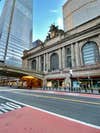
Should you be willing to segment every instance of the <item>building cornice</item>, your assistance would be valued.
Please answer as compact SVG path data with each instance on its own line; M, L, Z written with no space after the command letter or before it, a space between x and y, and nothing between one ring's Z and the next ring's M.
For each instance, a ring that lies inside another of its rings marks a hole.
M55 47L56 47L56 49L60 47L64 47L62 46L64 45L59 45L66 42L70 42L70 44L73 43L75 43L75 41L80 41L90 37L95 36L99 34L100 34L100 22L97 22L99 23L95 23L97 24L93 26L84 30L81 30L79 33L79 28L82 28L78 26L79 27L75 28L74 29L67 32L63 35L62 36L58 36L56 39L55 39L56 38L50 40L51 42L49 43L48 41L46 44L45 43L43 47L40 46L35 49L34 48L35 51L32 50L34 49L32 49L27 52L27 55L23 56L22 59L24 59L37 54L37 53L41 54L40 53L42 54L46 52L47 50L48 52L48 49ZM94 18L98 20L99 18L100 20L100 16L96 18ZM85 26L86 22L85 24L80 25L82 26ZM57 40L55 42L54 39ZM92 23L94 20L93 18ZM74 33L74 34L71 33L75 32ZM91 22L90 20L89 23ZM77 31L78 28L78 33ZM58 45L59 47L57 47Z

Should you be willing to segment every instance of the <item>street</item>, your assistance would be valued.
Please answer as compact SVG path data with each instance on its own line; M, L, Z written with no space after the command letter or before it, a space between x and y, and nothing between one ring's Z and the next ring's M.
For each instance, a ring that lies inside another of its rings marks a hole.
M100 129L100 98L86 97L84 97L76 95L61 95L50 93L43 93L38 91L30 90L12 89L5 87L0 87L0 106L1 106L3 102L4 104L6 99L7 100L6 102L7 104L5 105L13 105L15 106L17 110L17 106L20 108L22 108L26 106L30 106L34 108L39 108L39 109L44 111L44 110L51 113L51 114L53 113L57 116L59 116L66 119L66 118L74 120L82 124L85 123L86 125L90 125L90 127L94 127L99 129L99 131L95 133L98 133L99 133ZM11 103L11 101L8 100L11 99L20 103L16 105L16 102ZM7 108L6 111L5 111L0 108L1 109L0 111L5 113L7 112ZM9 102L10 102L10 104L8 104ZM22 105L20 104L21 102L22 104ZM11 112L13 110L12 108ZM9 108L8 110L10 110ZM96 132L92 132L94 133ZM7 99L8 98L10 99Z

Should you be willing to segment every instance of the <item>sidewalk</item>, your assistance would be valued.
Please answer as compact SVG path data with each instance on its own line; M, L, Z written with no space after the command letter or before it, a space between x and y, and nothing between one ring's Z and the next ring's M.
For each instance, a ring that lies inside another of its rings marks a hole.
M98 94L90 94L80 93L70 92L60 91L46 90L31 90L35 92L47 93L51 94L64 95L77 96L85 97L94 98L99 98L100 100L100 95Z
M35 92L39 93L37 92L44 93L54 94L61 95L65 95L74 96L87 97L92 98L96 98L100 99L100 94L84 93L79 93L73 92L63 91L49 90L44 90L40 88L37 90L33 90L35 89L30 90L31 91ZM0 88L0 89L5 88L4 90L5 92L7 88L8 91L8 88L10 89L14 89L14 90L18 88L9 87L4 87L5 86L1 87ZM22 90L26 91L30 91L28 90L30 89L19 89L17 90L21 90L24 91Z

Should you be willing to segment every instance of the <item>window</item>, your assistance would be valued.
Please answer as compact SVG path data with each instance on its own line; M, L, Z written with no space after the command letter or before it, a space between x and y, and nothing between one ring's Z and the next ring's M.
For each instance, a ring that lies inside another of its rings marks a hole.
M53 53L50 58L50 68L51 70L55 70L59 69L59 58L57 53Z
M32 60L32 69L35 70L36 70L36 60L34 60L36 59Z
M65 63L66 67L72 67L71 54L71 47L66 47L65 50Z
M42 54L41 59L41 71L45 70L44 69L44 56Z
M94 64L99 61L99 50L96 43L94 42L88 42L85 44L84 45L82 48L82 49L83 63L86 64Z

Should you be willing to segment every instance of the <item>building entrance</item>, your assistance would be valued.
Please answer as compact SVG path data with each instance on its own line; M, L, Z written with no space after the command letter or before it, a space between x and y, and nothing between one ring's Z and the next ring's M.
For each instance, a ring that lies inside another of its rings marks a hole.
M58 88L59 88L63 87L64 79L49 79L51 80L47 80L47 87ZM48 85L49 82L49 87Z

